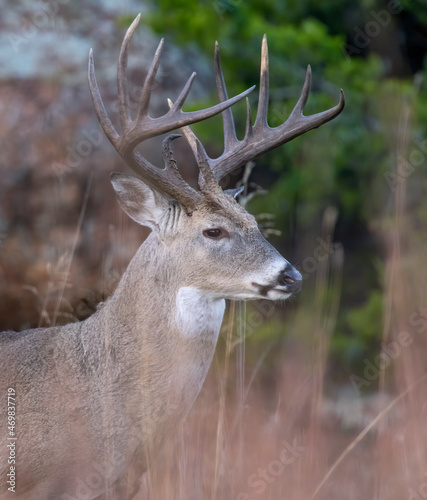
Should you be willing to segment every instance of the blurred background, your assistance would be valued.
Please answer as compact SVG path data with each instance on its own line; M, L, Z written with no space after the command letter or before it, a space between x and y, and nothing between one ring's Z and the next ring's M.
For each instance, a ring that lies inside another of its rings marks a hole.
M185 109L198 109L217 103L213 71L213 43L218 39L229 96L258 83L261 39L267 32L270 57L270 127L283 123L298 99L308 63L314 75L305 114L316 113L337 104L340 87L345 91L346 107L337 119L258 159L248 181L249 193L266 189L246 203L273 245L303 273L303 291L283 306L267 302L229 303L214 364L197 404L146 479L140 498L207 498L248 500L257 498L394 499L427 498L427 361L427 204L427 89L425 59L427 48L427 6L424 0L335 0L331 1L155 0L87 0L84 5L68 0L20 1L4 0L0 22L0 330L19 330L85 319L111 294L121 274L148 232L126 218L119 208L109 182L110 171L128 171L102 133L95 118L87 83L87 56L93 47L98 83L108 111L114 120L117 110L116 67L122 36L139 11L143 18L133 40L129 68L131 103L135 108L143 80L161 36L167 40L151 103L153 117L167 111L167 97L174 99L193 70L198 74ZM222 122L220 116L193 127L212 157L222 153ZM183 140L174 142L177 161L186 179L195 182L195 162ZM144 154L161 167L160 138L141 146ZM238 104L233 109L238 133L244 134L245 106ZM228 187L241 181L243 168ZM256 107L257 90L249 98Z

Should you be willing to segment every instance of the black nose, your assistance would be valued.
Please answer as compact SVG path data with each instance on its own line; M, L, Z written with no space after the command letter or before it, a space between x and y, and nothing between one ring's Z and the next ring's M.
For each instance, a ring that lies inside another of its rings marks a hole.
M300 273L292 266L289 263L282 272L279 278L279 284L286 287L288 292L296 292L300 290L302 286L302 277Z

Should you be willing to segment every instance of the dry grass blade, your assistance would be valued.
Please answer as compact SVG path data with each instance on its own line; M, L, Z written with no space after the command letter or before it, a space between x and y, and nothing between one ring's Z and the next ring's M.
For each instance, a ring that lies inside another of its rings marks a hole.
M311 498L314 499L322 488L338 467L348 455L375 425L401 400L419 385L424 380L427 378L427 373L421 377L411 386L402 393L396 397L374 418L341 454L329 470L315 490Z
M70 270L72 261L78 241L79 236L83 222L89 197L90 190L92 185L94 175L92 171L88 180L83 202L78 221L70 254L64 275L63 285L59 293L52 322L53 325L55 325L59 314L66 283Z

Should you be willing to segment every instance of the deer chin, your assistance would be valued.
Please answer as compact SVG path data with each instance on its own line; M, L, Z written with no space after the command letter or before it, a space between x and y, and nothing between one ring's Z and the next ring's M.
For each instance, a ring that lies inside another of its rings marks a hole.
M277 287L270 290L265 298L275 301L288 299L292 294L292 293L280 288L277 288Z
M257 293L255 298L260 298L272 300L285 300L289 298L292 294L292 292L288 290L288 286L273 285L267 284L269 285L263 285L252 281L252 285L255 289Z

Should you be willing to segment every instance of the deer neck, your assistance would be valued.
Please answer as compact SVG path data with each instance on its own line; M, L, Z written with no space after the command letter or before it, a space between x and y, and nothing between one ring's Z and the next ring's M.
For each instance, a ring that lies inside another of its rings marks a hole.
M157 341L162 337L170 341L185 344L210 340L216 343L225 308L225 300L210 297L210 293L188 285L186 273L182 268L182 259L176 255L152 232L131 261L111 299L111 310L129 326L138 331L138 335L144 342L151 337ZM146 330L141 338L141 329ZM149 326L156 327L149 330Z
M166 402L167 408L145 408L147 412L161 412L153 421L164 421L167 426L166 420L174 420L188 412L201 388L212 360L225 308L225 300L211 298L208 294L185 283L178 258L172 256L167 247L154 234L150 234L130 263L113 295L98 312L98 320L109 326L103 330L110 332L112 344L116 344L116 359L128 373L131 365L130 379L136 383L141 394L156 393L155 402Z

